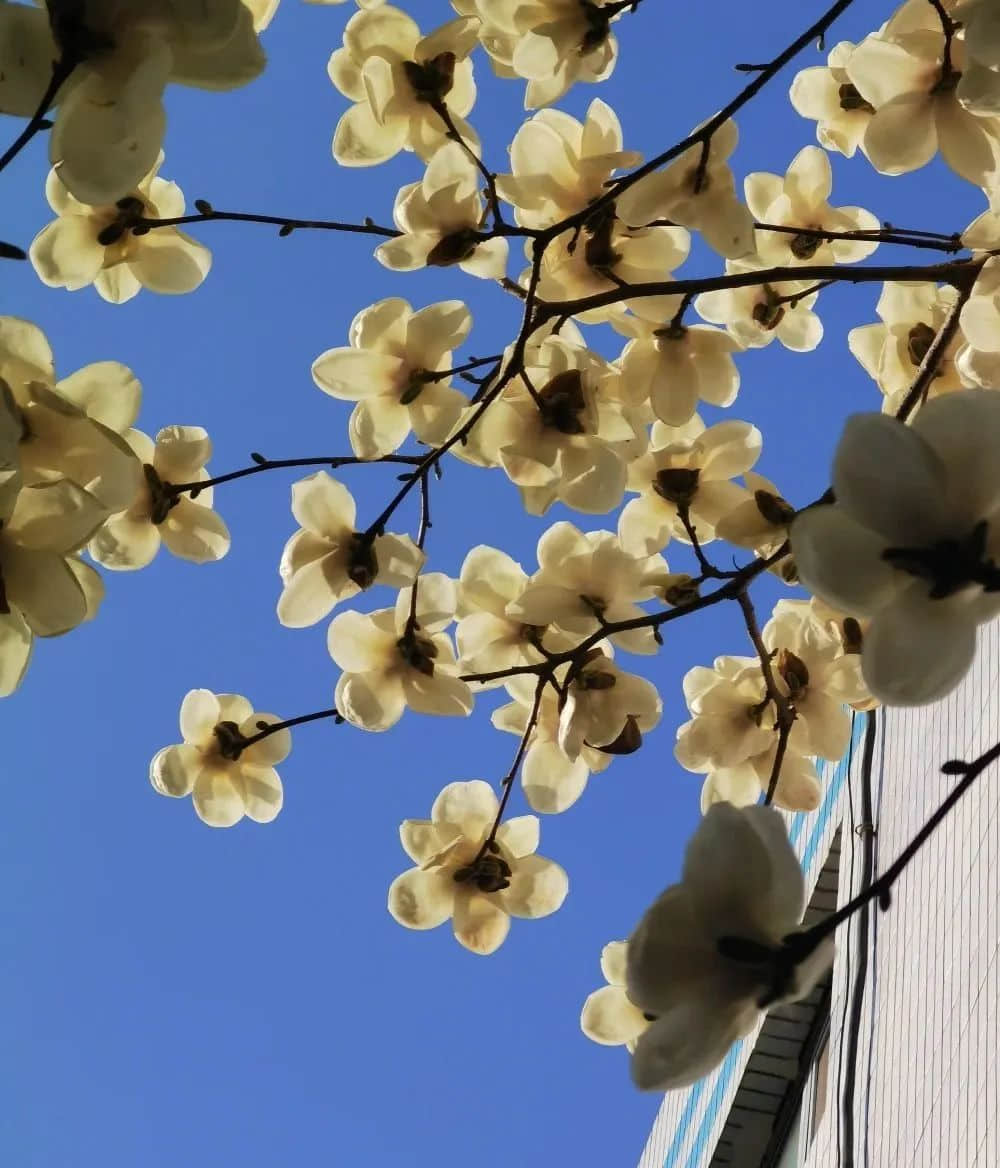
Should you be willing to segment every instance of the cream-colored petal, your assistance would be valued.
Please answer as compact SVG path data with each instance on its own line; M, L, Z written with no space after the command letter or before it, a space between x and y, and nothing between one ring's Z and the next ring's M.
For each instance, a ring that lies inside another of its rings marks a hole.
M206 689L197 689L188 692L183 700L180 712L180 729L184 742L199 745L211 742L214 728L221 719L221 709L217 695Z
M119 434L124 434L134 423L138 414L141 400L141 385L132 370L116 361L101 361L87 365L57 382L56 389L93 419Z
M591 993L585 1001L581 1014L580 1025L585 1035L593 1041L608 1046L624 1045L634 1041L646 1030L649 1024L640 1010L629 1001L623 986L607 985Z
M226 524L215 511L189 499L183 499L170 510L165 520L159 527L161 537L171 554L198 564L220 560L228 551L232 541Z
M33 643L33 637L30 629L22 616L16 610L5 614L0 614L0 697L7 697L17 689L26 671L30 660Z
M496 841L507 854L516 859L525 857L535 852L539 844L540 826L538 818L533 815L522 815L505 821L500 826L495 837Z
M388 893L388 910L396 921L408 928L422 930L438 927L452 916L456 899L455 893L456 885L449 872L413 868L403 873L391 883Z
M151 785L160 794L173 797L184 797L191 793L196 778L202 768L202 760L199 752L194 746L187 744L179 744L163 748L155 755L150 764L149 775Z
M161 230L151 231L141 238L141 245L136 248L129 265L133 274L145 288L160 294L182 294L194 290L204 281L212 265L212 254L208 248L176 229L168 228Z
M338 399L349 401L359 401L373 396L392 392L403 369L403 364L399 357L385 353L342 347L326 351L315 360L312 367L313 380L318 387Z
M459 831L465 838L476 841L484 837L493 824L499 805L495 792L489 784L481 780L464 781L447 784L440 792L432 805L431 818L436 825L450 825Z
M536 855L530 855L521 859L514 865L509 887L496 894L506 911L512 916L528 918L544 917L554 912L562 905L568 892L568 877L564 869L552 860Z
M489 896L476 892L459 892L455 899L453 927L456 939L469 951L482 955L488 955L496 951L506 938L510 925L510 918L495 898L496 894Z
M231 827L245 816L245 806L242 784L234 772L204 767L196 777L192 794L195 811L203 822L212 827Z
M259 823L268 823L273 821L279 813L283 804L283 786L277 773L272 767L241 765L240 770L243 782L243 793L245 813L249 818Z
M383 674L361 674L343 673L338 681L335 692L335 705L341 715L350 723L364 729L375 732L387 730L397 723L404 712L406 704L401 686L395 679L388 681Z

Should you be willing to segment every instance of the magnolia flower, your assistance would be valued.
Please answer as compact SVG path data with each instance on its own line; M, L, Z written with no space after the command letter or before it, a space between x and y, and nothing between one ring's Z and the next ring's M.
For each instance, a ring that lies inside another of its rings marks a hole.
M641 428L607 389L620 378L619 372L591 350L558 336L550 336L525 350L523 376L489 409L478 426L478 446L521 490L523 503L530 514L543 514L557 498L574 509L595 514L604 513L621 503L626 482L626 462L645 438Z
M392 217L403 234L376 247L375 256L384 266L393 270L407 271L426 266L442 267L456 264L470 274L489 279L501 279L505 276L508 251L507 239L501 237L491 238L482 234L483 202L479 189L480 174L460 144L450 141L434 153L420 182L405 185L398 190Z
M688 771L703 772L739 764L768 750L774 740L774 718L759 661L750 657L724 656L716 659L712 668L696 666L686 674L683 681L684 697L694 718L678 727L674 754L679 763Z
M348 490L322 470L292 485L292 513L301 526L286 543L278 569L284 586L277 605L278 620L287 627L306 627L324 618L340 600L348 599L376 583L400 588L412 583L425 557L409 536L388 533L370 538L355 530L356 514L355 501Z
M507 608L519 599L528 583L528 577L519 564L503 552L486 545L477 545L468 552L462 565L458 586L456 641L462 670L467 673L488 673L540 662L543 658L543 649L550 653L570 649L575 642L569 636L554 629L531 625L507 616ZM483 688L491 688L503 684L503 679L478 683Z
M75 199L63 184L58 169L51 170L46 182L46 198L59 217L36 236L30 248L30 259L43 284L75 291L93 283L103 299L116 304L132 299L143 286L158 293L185 293L201 285L211 266L211 252L173 225L136 234L132 229L139 219L168 218L183 215L185 206L179 186L156 176L163 159L162 151L154 167L133 191L110 205L90 206Z
M938 287L932 284L891 282L884 285L876 309L882 323L857 327L848 332L848 344L852 353L878 385L884 396L882 410L893 415L898 411L928 351L953 310L957 299L957 290L949 286ZM962 388L963 378L956 359L968 346L962 332L958 330L941 353L928 389L929 399ZM982 330L978 340L989 339L988 330ZM972 322L982 306L977 306L968 319ZM982 287L989 288L989 276Z
M565 699L560 715L558 743L566 757L575 762L586 746L612 755L634 753L642 745L642 736L657 725L662 712L662 704L656 688L646 680L623 670L603 651L594 648L588 655L584 665L566 678Z
M581 4L576 0L537 0L529 5L513 0L451 0L458 12L478 15L482 21L480 39L500 76L525 78L528 82L524 103L526 110L548 105L559 100L576 81L593 82L604 80L612 73L617 56L617 43L609 25L620 16L619 12L606 12L601 4Z
M843 641L832 635L815 620L808 602L787 600L777 601L773 615L762 631L762 641L773 656L772 668L776 681L795 713L788 744L798 753L839 762L850 743L851 721L846 707L869 697L862 678L858 654L844 654Z
M155 442L139 430L129 430L124 436L142 467L143 478L129 506L124 510L110 517L88 545L88 552L100 565L113 570L135 570L150 564L163 541L171 553L183 559L202 564L220 559L228 552L231 540L226 524L212 508L213 490L212 486L196 488L196 498L174 493L172 487L206 481L210 478L204 466L211 456L211 442L204 428L193 426L170 426L158 431Z
M420 575L413 586L399 592L395 608L381 609L366 615L351 610L340 614L330 623L327 642L330 655L343 671L337 683L335 703L340 714L352 724L371 731L383 731L396 724L407 706L419 713L443 715L469 715L474 704L469 686L458 678L454 647L444 630L453 620L457 601L455 583L439 572ZM410 618L412 589L416 588L414 619Z
M746 348L761 348L777 339L792 352L807 352L816 348L823 337L823 324L812 310L818 296L808 281L786 281L772 285L768 283L723 289L701 293L694 300L695 310L707 321L724 326L740 345ZM750 270L748 266L727 261L727 274L737 275Z
M554 690L548 686L543 690L535 721L522 762L520 778L526 800L532 810L544 814L556 814L565 811L579 799L586 787L591 773L600 773L612 763L615 754L584 743L575 758L568 757L560 742L561 703ZM534 703L535 677L516 675L505 682L514 700L498 708L491 716L492 724L499 730L522 737L528 728ZM564 669L558 672L561 678L566 675Z
M838 239L825 240L813 231L844 232L879 231L882 225L877 217L861 207L831 207L828 202L832 189L832 171L828 155L818 147L808 145L795 156L784 177L766 172L756 172L747 176L743 185L748 206L757 220L778 226L804 228L805 232L797 234L758 230L756 234L757 259L762 267L804 264L854 263L876 251L877 241Z
M638 1040L650 1025L649 1020L629 999L625 988L627 941L614 941L604 946L600 960L601 970L607 984L592 992L585 1001L581 1013L580 1024L584 1034L593 1041L603 1045L614 1046L624 1045L631 1054Z
M703 325L687 326L665 322L659 327L634 315L611 320L614 329L633 339L625 346L619 361L624 385L628 387L634 401L648 401L655 416L668 426L682 426L694 416L699 399L721 408L731 405L739 390L740 378L732 354L743 346L727 332Z
M274 765L283 761L291 750L291 733L285 728L265 733L267 726L280 724L276 715L255 713L249 701L239 694L216 694L204 689L195 689L186 694L180 710L180 727L183 743L162 748L150 762L150 783L159 794L175 797L192 796L195 811L201 820L212 827L230 827L246 816L259 823L271 822L282 809L283 787Z
M1000 259L995 257L987 260L972 290L972 294L961 310L960 321L961 329L971 346L991 354L1000 354Z
M115 362L101 362L86 366L62 381L56 381L52 353L45 335L36 325L14 317L0 317L0 382L10 390L9 408L15 409L20 419L18 461L26 485L64 479L77 483L104 506L107 514L128 505L135 493L142 469L130 448L112 426L138 406L139 386L131 371ZM117 405L108 404L115 395L121 395Z
M789 525L797 512L782 496L773 482L754 472L746 472L743 477L747 487L742 501L718 520L715 530L716 537L745 548L753 549L761 558L771 556L786 541Z
M426 162L445 141L449 129L434 105L445 105L460 136L471 145L478 145L478 139L464 118L474 104L476 93L469 55L477 40L479 21L471 17L454 20L422 38L417 24L404 12L388 4L366 5L345 26L343 47L335 51L328 62L328 75L336 88L355 103L340 118L333 138L333 156L343 166L372 166L393 157L402 149L414 151Z
M665 219L700 232L708 245L727 259L737 259L754 253L753 217L736 195L734 179L727 160L735 149L738 138L737 125L729 119L711 135L706 162L701 144L694 144L663 169L651 173L628 187L616 200L616 212L623 221L641 227L657 219Z
M974 658L977 626L1000 612L1000 578L997 567L1000 491L995 450L1000 424L1000 394L967 389L927 403L909 427L886 415L862 414L849 417L835 456L832 476L836 503L807 509L796 517L791 530L792 546L801 579L810 590L840 610L871 619L860 656L864 681L873 695L889 705L920 705L939 699L959 684Z
M6 3L0 7L0 111L26 117L33 115L52 76L52 63L64 55L78 62L58 91L55 122L49 137L49 155L68 191L80 202L94 206L111 204L135 188L156 162L164 134L163 91L169 82L216 90L233 89L250 82L263 70L265 60L253 28L253 17L240 0L209 0L205 3L180 5L171 0L89 0L54 12L59 46L54 42L47 11Z
M846 65L847 74L861 97L875 109L864 134L864 151L877 171L892 175L910 172L927 164L939 149L944 161L957 175L982 188L993 189L1000 180L1000 122L969 113L959 101L956 90L965 72L965 44L960 37L951 38L949 62L944 61L945 39L939 16L931 5L919 0L908 0L879 32L869 36L857 46Z
M632 1059L632 1078L644 1090L667 1090L692 1084L721 1062L732 1043L754 1030L764 1009L807 996L833 959L833 941L795 943L805 904L804 878L780 815L770 807L735 808L722 802L710 808L687 846L681 882L666 889L648 910L627 943L626 988L629 999L654 1021L638 1040Z
M697 414L682 427L668 427L659 422L653 425L650 451L628 465L628 489L639 492L639 497L630 501L619 516L618 533L623 549L633 555L647 555L663 548L672 537L690 542L680 514L686 512L701 544L715 538L715 523L744 500L745 490L730 481L734 476L745 473L755 464L761 452L762 436L755 426L739 421L722 422L707 429Z
M400 827L401 845L416 865L393 880L388 893L388 910L396 921L411 929L432 929L451 919L456 940L472 952L484 955L494 952L506 938L512 916L532 919L549 915L561 906L568 891L568 876L558 864L536 854L539 840L539 820L531 815L517 817L495 827L500 805L490 785L480 780L447 784L434 801L430 820L404 820Z
M862 97L848 75L847 66L856 46L851 41L840 41L830 52L827 66L808 67L795 75L790 90L790 103L801 116L817 122L816 134L819 142L825 149L837 151L848 157L853 157L858 147L863 145L864 135L875 108Z
M557 522L543 534L537 545L539 568L518 600L508 606L507 614L533 625L557 624L560 628L581 638L598 631L603 625L640 618L646 615L638 604L656 595L656 579L669 571L662 556L635 557L624 551L615 535L607 531L581 532L569 522ZM624 650L636 653L655 653L657 646L651 628L642 627L610 634L611 641Z
M543 253L538 289L540 298L555 303L609 292L627 285L673 280L673 270L687 259L691 237L685 228L668 226L631 228L615 218L613 205L592 214L577 237L571 234L558 237ZM671 318L680 306L683 297L673 295L628 297L607 305L575 313L575 318L585 323L597 323L619 317L628 309L640 316L658 321ZM530 280L530 268L521 276L521 284L526 287ZM526 240L526 254L532 256L532 243Z
M581 210L606 193L607 185L615 171L635 166L641 162L641 154L624 150L621 127L614 110L597 98L589 106L583 124L561 110L541 110L518 129L510 145L512 173L497 175L496 188L499 195L514 206L516 221L523 226L542 230Z
M453 428L467 399L451 384L452 350L462 345L471 328L472 318L466 306L459 300L442 301L415 312L407 301L390 297L367 307L354 318L349 331L349 346L327 350L314 361L311 374L318 387L338 399L356 402L347 430L356 456L372 460L396 451L412 430L419 440L433 446L442 443Z

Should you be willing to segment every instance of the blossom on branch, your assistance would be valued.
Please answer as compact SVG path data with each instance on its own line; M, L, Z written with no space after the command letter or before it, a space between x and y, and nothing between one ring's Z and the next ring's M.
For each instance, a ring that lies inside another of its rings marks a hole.
M617 57L617 40L610 31L610 24L620 16L620 12L606 13L603 5L590 0L534 0L529 5L513 0L452 0L453 7L461 13L481 17L480 40L500 77L527 79L524 104L526 109L534 109L558 101L576 81L593 82L605 80L612 73Z
M410 929L432 929L451 919L456 940L470 951L483 955L493 953L507 937L511 916L532 919L549 915L559 909L568 892L568 876L558 864L536 854L539 840L539 820L531 815L516 817L495 827L500 805L490 785L480 780L449 783L435 799L429 820L404 820L399 829L402 846L415 865L392 881L388 895L388 910L396 921Z
M716 522L744 501L745 491L729 480L751 469L761 453L762 437L758 428L742 421L726 421L707 428L697 414L683 426L669 427L658 421L651 430L651 450L628 464L628 490L639 492L639 497L630 501L619 515L618 532L623 548L633 555L648 555L663 548L672 537L690 543L681 515L686 513L700 543L714 540Z
M248 699L236 694L216 694L200 688L185 695L180 711L180 728L183 742L163 748L151 760L149 774L151 784L159 794L179 798L191 795L198 818L212 827L231 827L245 816L259 823L271 822L282 809L283 786L274 766L284 760L291 750L291 736L287 728L261 735L266 726L280 721L275 715L256 713Z
M284 586L277 605L278 620L287 627L307 627L326 617L336 604L378 583L401 589L412 583L425 557L409 536L389 533L370 537L355 529L356 507L349 490L322 470L292 486L292 513L301 526L286 543L278 569Z
M439 572L418 576L413 586L400 591L395 607L364 614L349 610L336 616L329 626L327 642L331 657L343 671L337 683L335 703L340 714L355 726L372 731L384 731L397 723L407 706L418 713L457 716L470 714L474 701L468 684L459 680L454 647L445 629L453 622L457 601L455 583ZM411 598L416 588L416 599L411 619Z
M451 383L452 351L463 344L472 326L471 314L459 299L435 303L415 312L407 301L396 297L381 300L356 314L349 331L349 346L327 350L314 361L311 374L318 387L335 398L356 403L347 429L355 455L369 460L395 452L412 430L418 440L433 446L442 443L454 427L467 400Z
M108 569L129 571L148 566L163 543L177 557L199 564L219 560L228 552L231 541L227 525L212 508L213 487L197 487L191 497L171 490L175 485L196 484L210 478L205 467L213 447L205 429L193 426L168 426L158 432L154 441L137 429L129 429L124 436L142 468L142 478L128 507L109 518L87 547L91 557Z
M450 130L436 107L446 108L460 137L472 147L478 147L478 138L463 117L471 111L476 94L469 54L477 42L480 21L468 17L452 20L424 38L410 15L388 4L367 4L352 16L344 30L344 46L332 53L327 73L336 88L355 103L340 117L333 139L333 156L340 165L358 167L375 165L391 158L402 149L414 151L426 162L445 142Z
M820 232L840 232L879 231L882 225L876 216L861 207L831 207L828 202L832 189L832 170L827 153L815 146L807 146L796 155L784 177L766 172L753 172L745 178L744 187L747 204L757 220L778 226L804 229L799 233L756 230L757 261L761 267L854 263L872 254L878 246L877 240L824 239Z
M752 1032L767 1008L806 997L834 958L831 939L802 954L794 948L795 934L806 905L802 871L779 813L768 807L737 808L721 803L710 807L686 849L681 882L666 889L646 913L627 943L626 990L629 1000L653 1021L638 1039L632 1058L632 1077L639 1089L663 1091L691 1085L720 1063L734 1042Z
M136 232L133 228L140 219L169 218L185 214L184 198L178 186L157 176L163 160L162 151L153 169L133 191L111 204L94 207L76 200L63 184L57 169L51 170L46 182L46 198L59 217L35 236L28 255L43 284L75 291L92 284L104 300L118 305L132 299L143 287L157 293L176 294L189 292L201 285L211 266L211 251L174 226Z
M694 308L705 321L724 326L737 342L746 349L768 346L775 339L792 352L807 352L817 348L823 336L822 321L812 310L819 295L809 280L753 284L704 292L695 297ZM752 270L752 264L727 261L726 274L741 274Z
M864 150L864 135L875 108L862 97L848 75L847 66L856 45L849 41L840 41L830 52L827 66L808 67L795 75L790 90L790 103L801 116L817 122L816 133L820 146L853 158L859 146Z
M431 157L422 180L402 187L398 190L393 211L394 222L403 234L380 245L375 250L375 258L390 270L408 271L427 266L444 267L456 264L469 274L488 279L502 279L506 272L508 246L506 238L491 237L482 230L484 209L478 171L459 142L448 142Z
M972 388L927 402L910 426L882 414L860 414L849 417L832 466L835 503L808 508L796 517L791 529L792 548L802 583L823 600L854 616L871 618L861 653L862 674L872 695L891 705L921 705L937 700L956 687L974 661L977 626L1000 612L1000 483L997 478L996 444L1000 426L1000 393Z

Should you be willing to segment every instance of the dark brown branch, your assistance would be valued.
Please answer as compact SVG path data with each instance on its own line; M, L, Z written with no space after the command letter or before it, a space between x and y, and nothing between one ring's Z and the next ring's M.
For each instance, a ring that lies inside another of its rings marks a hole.
M241 750L245 749L281 730L321 719L332 718L339 724L345 720L335 707L274 723L267 723L261 720L257 722L259 733L243 739L239 746Z
M396 238L403 233L395 229L380 226L369 220L361 224L333 221L302 219L283 216L215 210L203 200L197 200L195 205L201 208L197 213L157 219L140 218L133 227L133 234L140 235L159 228L219 221L248 222L278 226L280 235L286 236L298 229L313 229L379 236L385 238Z
M387 455L377 459L364 459L354 456L344 456L271 460L258 455L251 455L254 460L254 465L204 480L180 484L163 484L170 494L176 495L190 491L192 499L204 489L270 470L287 468L316 466L324 468L338 469L344 466L374 465L385 463L419 466L423 460L421 455Z

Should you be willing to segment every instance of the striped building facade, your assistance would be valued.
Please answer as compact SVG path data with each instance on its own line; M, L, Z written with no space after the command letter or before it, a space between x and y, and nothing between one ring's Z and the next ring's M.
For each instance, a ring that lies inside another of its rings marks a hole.
M830 977L803 1002L773 1010L755 1033L736 1045L716 1072L690 1089L665 1096L638 1165L644 1168L1000 1168L1000 1085L998 1006L1000 995L1000 767L994 765L981 775L897 882L889 911L860 913L837 934L837 957ZM947 699L930 708L880 710L871 729L867 714L855 715L850 750L839 764L825 768L823 801L817 812L789 817L790 835L813 891L806 925L845 901L863 884L867 869L877 875L904 849L956 780L940 773L940 763L951 758L973 759L1000 739L1000 621L981 629L978 661L961 687Z

